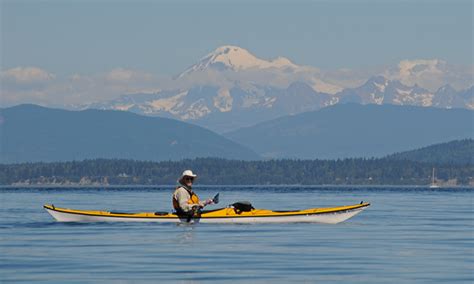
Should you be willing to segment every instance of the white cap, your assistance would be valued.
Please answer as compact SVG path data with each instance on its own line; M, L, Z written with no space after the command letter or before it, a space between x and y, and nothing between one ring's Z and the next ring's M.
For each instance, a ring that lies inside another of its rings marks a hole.
M187 176L190 177L196 178L198 176L195 174L190 170L185 170L182 174L180 179L182 179Z

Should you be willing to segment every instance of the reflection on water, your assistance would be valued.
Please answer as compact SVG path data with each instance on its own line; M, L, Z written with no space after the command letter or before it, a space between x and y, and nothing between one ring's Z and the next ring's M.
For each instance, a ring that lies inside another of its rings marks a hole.
M179 224L179 223L175 226L184 227L184 229L182 232L182 237L179 237L178 235L178 243L182 245L184 243L189 243L193 241L194 237L194 227L198 224L189 224L183 223L185 224Z
M25 282L40 281L57 283L109 281L116 282L229 282L239 281L256 283L287 282L411 283L415 282L436 283L472 283L474 263L474 228L473 191L468 189L353 188L255 187L199 188L198 192L204 198L211 197L219 190L221 199L219 206L229 204L239 200L250 200L255 207L282 210L300 209L318 206L332 206L358 203L362 200L371 202L372 206L349 221L335 225L308 224L176 224L142 223L95 223L91 224L57 223L41 208L44 203L53 203L58 206L82 209L98 209L118 211L154 211L171 210L170 198L173 188L149 188L117 189L0 189L0 282L21 281Z

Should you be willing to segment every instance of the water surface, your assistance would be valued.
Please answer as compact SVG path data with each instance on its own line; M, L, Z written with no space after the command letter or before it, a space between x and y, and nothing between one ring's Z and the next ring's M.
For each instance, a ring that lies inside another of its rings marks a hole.
M367 201L372 203L371 207L348 221L335 225L313 224L208 224L186 225L147 223L99 223L79 224L57 223L41 208L44 203L52 203L59 207L129 211L152 211L171 210L171 187L152 188L0 188L0 282L29 282L68 283L109 282L132 283L140 282L217 283L249 282L256 283L280 282L367 283L472 283L474 279L474 228L473 191L469 189L385 188L263 187L201 187L196 190L202 198L211 197L219 190L222 206L240 200L250 200L256 208L280 209L300 209L313 207L347 205Z

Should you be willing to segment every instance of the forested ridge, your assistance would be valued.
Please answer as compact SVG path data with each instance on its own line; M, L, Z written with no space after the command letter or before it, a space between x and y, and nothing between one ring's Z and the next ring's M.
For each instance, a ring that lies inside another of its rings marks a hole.
M230 160L218 158L203 158L156 162L119 159L96 159L65 162L5 164L0 164L0 185L22 184L27 185L43 184L72 185L143 185L174 184L182 171L190 168L199 175L199 183L211 185L260 185L273 184L277 185L288 184L321 185L358 185L362 184L385 185L426 185L431 183L432 169L436 167L436 176L438 184L453 185L474 185L474 139L464 139L428 146L416 150L393 154L383 158L353 158L333 160L294 160L288 159L260 161L252 161Z
M360 158L336 160L280 160L258 161L243 161L214 158L199 158L189 160L156 162L113 159L99 159L79 161L43 163L0 164L0 184L7 185L18 183L27 184L63 184L100 185L107 184L116 185L137 184L141 185L174 184L182 171L186 169L191 169L199 175L199 183L211 185L243 185L290 184L321 185L325 184L344 185L369 184L380 185L422 185L431 183L432 168L436 166L437 178L446 181L451 180L464 185L471 183L474 176L474 164L456 164L452 163L440 164L383 158L379 159L364 159Z
M461 140L456 140L445 143L436 144L415 150L398 153L388 156L389 159L406 160L440 164L474 164L474 139L463 139Z

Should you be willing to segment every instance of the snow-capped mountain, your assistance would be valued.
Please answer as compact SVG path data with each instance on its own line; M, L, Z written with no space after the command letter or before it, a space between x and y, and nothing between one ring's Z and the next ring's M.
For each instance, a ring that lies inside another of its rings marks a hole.
M473 88L459 92L454 89L450 85L446 85L433 92L421 87L416 84L413 86L407 86L397 80L389 80L382 76L373 76L366 83L359 87L355 88L348 88L336 95L341 103L350 102L364 104L384 104L405 105L429 107L450 108L466 108L473 109L471 107L474 96Z
M233 87L228 88L213 86L197 86L186 90L164 91L153 94L142 94L124 95L115 100L88 106L91 108L125 110L147 115L169 117L192 122L212 129L219 132L223 132L251 125L263 121L290 114L296 114L307 111L311 111L339 103L384 104L419 106L432 106L444 108L473 108L473 88L459 92L448 86L441 88L436 92L431 92L418 86L407 86L398 81L389 80L381 76L371 77L365 84L357 88L349 88L335 95L317 92L309 85L303 82L294 82L286 88L279 88L247 84L237 84Z
M153 94L144 94L124 95L114 100L90 105L86 108L110 109L134 112L140 114L175 118L180 120L189 121L208 127L219 132L252 125L257 122L288 114L295 114L306 111L316 110L320 108L337 102L337 98L328 94L316 92L312 87L303 82L294 82L286 88L279 88L249 84L237 84L230 88L211 86L198 86L183 90L165 91Z
M470 88L463 91L458 92L458 96L465 102L465 107L469 109L474 109L474 86L471 86Z
M382 76L376 76L371 78L363 85L357 88L348 88L336 95L340 98L340 102L352 102L364 104L379 104L377 105L386 104L405 105L424 106L432 106L432 102L434 94L431 92L416 85L412 87L404 85L399 81L395 81L389 80Z
M281 116L315 110L339 103L388 104L446 108L465 108L474 109L474 87L458 91L448 84L434 91L415 84L411 85L404 83L411 78L410 74L426 76L429 72L441 72L444 65L437 61L404 62L399 69L398 73L404 76L384 75L373 76L357 87L346 87L336 84L334 80L329 80L317 68L297 65L282 57L271 60L260 59L244 49L236 46L221 46L176 77L172 88L154 93L132 94L122 96L114 100L88 105L87 108L111 109L129 111L147 115L170 117L198 124L220 132L229 131Z
M280 88L286 88L292 83L297 81L304 82L311 86L315 91L334 94L343 89L341 85L329 82L322 77L319 69L313 67L294 64L290 59L283 57L279 57L269 60L258 58L247 50L236 46L222 46L211 52L205 56L199 61L177 76L175 83L178 88L186 88L205 85L211 85L223 87L232 87L241 82L264 86L268 86Z
M447 84L439 88L436 92L432 102L432 106L444 108L463 108L474 109L474 86L470 88L463 91L457 92L451 85Z
M284 57L279 57L269 61L258 58L245 49L237 46L226 45L218 48L205 56L197 63L187 69L178 76L179 79L194 72L205 71L209 69L212 69L220 71L225 70L239 71L249 69L267 69L271 68L282 69L290 69L294 70L300 67L291 62L290 60Z

